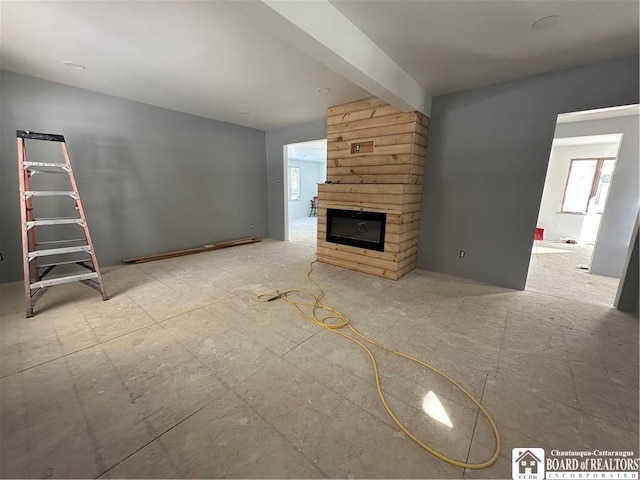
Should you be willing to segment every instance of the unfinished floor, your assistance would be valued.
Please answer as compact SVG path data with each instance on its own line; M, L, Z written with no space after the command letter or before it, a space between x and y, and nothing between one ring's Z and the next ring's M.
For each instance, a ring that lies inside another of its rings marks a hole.
M38 304L35 318L25 319L20 283L1 285L0 474L3 478L187 478L241 477L246 478L511 478L511 448L518 447L625 450L638 451L638 319L583 296L576 298L533 291L515 291L418 270L395 282L322 264L314 266L314 276L327 292L325 302L345 312L359 329L383 342L433 363L472 390L494 416L504 441L499 461L490 469L470 471L447 465L419 448L394 426L376 397L369 359L348 341L306 323L284 302L257 303L256 294L295 288L309 288L305 275L316 251L311 244L266 240L261 243L146 264L106 268L105 279L111 299L104 303L94 291L80 284L52 288ZM400 417L425 441L447 454L462 460L481 461L489 456L494 442L485 421L451 386L399 359L379 351L383 387ZM451 427L424 414L423 398L433 391L449 417Z
M538 293L563 297L582 301L587 300L591 303L608 306L613 304L617 291L619 279L589 273L588 269L590 265L593 251L593 245L570 244L550 241L535 241L533 246L526 289Z

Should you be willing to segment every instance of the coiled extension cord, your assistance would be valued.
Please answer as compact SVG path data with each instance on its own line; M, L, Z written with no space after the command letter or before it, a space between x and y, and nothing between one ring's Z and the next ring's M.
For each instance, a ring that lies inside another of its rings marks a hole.
M275 295L271 294L263 294L258 296L258 301L266 303L275 300L282 299L294 307L301 316L318 326L343 337L360 346L368 355L372 364L377 392L382 405L396 425L413 441L423 449L446 463L468 469L480 469L488 467L494 464L498 458L501 447L501 439L495 423L491 416L481 403L468 391L456 381L435 367L412 356L385 346L362 334L351 325L347 316L341 312L331 307L320 303L325 293L318 283L311 278L315 261L311 264L306 278L320 291L317 295L305 290L294 289L281 293L277 291ZM489 459L481 463L469 463L451 458L437 451L418 438L398 419L388 404L381 387L378 365L372 351L363 341L389 352L398 355L434 372L444 378L464 394L471 402L477 406L490 425L495 438L495 451ZM340 331L340 330L346 328L359 338L354 338ZM307 297L309 301L303 301L292 298L296 295ZM328 314L321 318L317 316L317 311L323 311ZM311 312L306 312L303 308L309 308Z

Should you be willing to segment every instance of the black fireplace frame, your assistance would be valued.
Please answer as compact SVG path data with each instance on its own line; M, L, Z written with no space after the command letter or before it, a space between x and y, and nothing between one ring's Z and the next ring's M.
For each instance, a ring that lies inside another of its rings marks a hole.
M341 244L378 251L384 251L385 232L386 224L386 213L377 212L359 211L327 208L326 227L326 242ZM354 238L334 235L332 231L332 220L334 217L365 221L373 221L380 222L380 233L378 242L366 240L359 240Z

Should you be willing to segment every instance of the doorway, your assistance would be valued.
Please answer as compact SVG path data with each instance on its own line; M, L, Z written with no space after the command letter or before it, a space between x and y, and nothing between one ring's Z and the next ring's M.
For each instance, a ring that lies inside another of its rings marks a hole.
M637 203L637 192L627 186L625 177L633 170L633 162L637 162L637 135L632 126L637 123L638 106L628 106L559 115L554 136L531 255L526 289L547 295L585 299L593 303L611 306L615 298L620 276L612 269L603 271L597 263L613 264L618 260L613 253L606 251L612 223L633 223L635 217L626 214L625 209Z
M290 144L285 146L284 167L284 178L287 180L284 185L286 226L285 231L285 240L316 247L317 239L317 183L324 183L326 179L327 144L326 139Z

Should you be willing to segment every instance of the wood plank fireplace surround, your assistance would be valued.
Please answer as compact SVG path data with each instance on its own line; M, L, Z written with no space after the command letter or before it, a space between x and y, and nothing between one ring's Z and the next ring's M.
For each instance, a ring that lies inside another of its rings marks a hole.
M327 112L327 180L332 183L318 184L318 226L317 259L323 262L374 275L396 280L415 268L416 264L428 125L428 118L417 112L404 113L375 97L329 108Z

